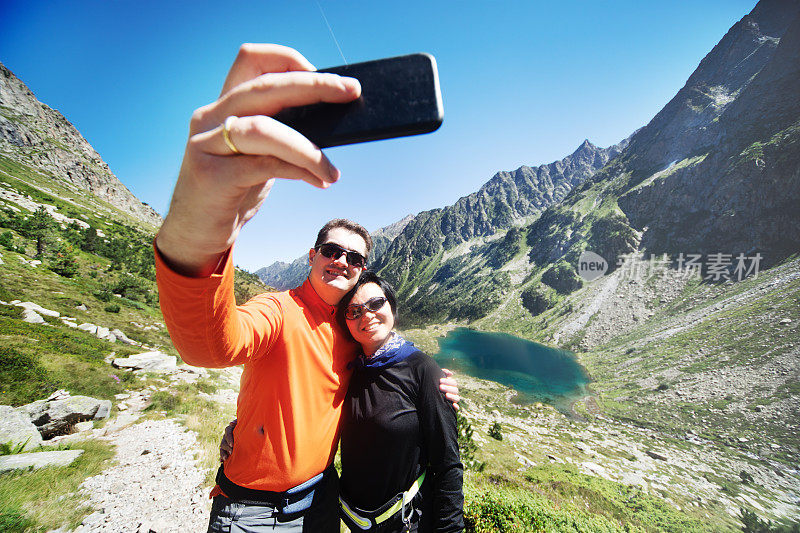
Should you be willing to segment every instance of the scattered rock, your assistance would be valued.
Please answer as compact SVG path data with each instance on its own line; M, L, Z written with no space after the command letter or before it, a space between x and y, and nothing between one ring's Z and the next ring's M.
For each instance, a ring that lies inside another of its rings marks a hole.
M586 472L587 471L590 473L598 475L602 477L608 477L608 474L606 468L598 464L591 462L584 462L580 464Z
M83 323L78 326L78 329L85 331L86 331L92 334L96 334L98 328L97 325L90 323Z
M70 392L65 389L58 389L53 393L45 400L49 401L62 400L70 397Z
M536 465L536 463L523 455L515 452L516 458L517 456L517 461L524 467L532 467Z
M97 512L93 513L84 518L81 525L84 527L100 526L105 520L104 514L101 510Z
M86 305L84 304L80 304L75 307L75 308L82 311L87 311L88 309Z
M0 443L10 443L14 445L22 444L27 442L24 449L27 450L35 449L42 444L42 437L37 428L26 414L11 406L0 405Z
M585 444L581 442L577 442L573 444L577 449L585 454L591 454L592 452L591 448Z
M779 324L784 325L790 324L792 321L792 320L788 318L783 318L785 319L780 320Z
M60 434L70 433L76 423L94 419L101 419L108 418L112 403L108 400L101 400L85 396L69 396L51 400L39 400L23 406L18 409L28 415L29 419L35 424L44 439L48 439Z
M646 450L645 453L650 457L657 460L664 461L668 461L667 457L659 453L650 450Z
M26 469L30 468L37 469L50 466L67 466L80 456L84 450L76 449L78 450L50 451L18 454L14 455L0 456L0 473L18 469Z
M127 337L121 330L117 329L112 329L110 333L114 335L118 341L128 345L137 345L137 342Z
M34 324L44 324L45 322L44 318L36 312L30 309L23 309L22 313L23 317L23 321Z
M169 373L177 371L177 358L174 356L170 356L159 351L153 351L133 355L127 358L115 358L111 364L117 368L126 368L132 370L140 370L159 373Z
M85 421L83 422L79 422L74 425L74 428L76 432L90 431L94 428L94 423L91 421Z
M15 305L22 308L34 311L40 315L53 317L56 318L60 317L60 313L56 311L50 310L42 307L32 302L19 302L14 304Z

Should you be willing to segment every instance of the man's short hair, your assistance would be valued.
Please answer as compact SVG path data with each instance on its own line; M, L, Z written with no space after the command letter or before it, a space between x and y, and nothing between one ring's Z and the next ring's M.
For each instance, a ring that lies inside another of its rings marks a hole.
M329 221L319 231L314 247L316 248L320 245L326 242L329 232L336 228L342 228L359 235L365 241L367 260L372 247L372 240L369 233L364 227L359 224L347 219L338 218Z

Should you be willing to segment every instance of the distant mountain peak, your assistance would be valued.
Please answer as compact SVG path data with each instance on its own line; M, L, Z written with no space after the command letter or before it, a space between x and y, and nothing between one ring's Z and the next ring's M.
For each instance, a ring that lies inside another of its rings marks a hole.
M597 146L590 142L588 139L585 139L572 154L568 157L573 159L577 158L594 157L596 153L600 150Z

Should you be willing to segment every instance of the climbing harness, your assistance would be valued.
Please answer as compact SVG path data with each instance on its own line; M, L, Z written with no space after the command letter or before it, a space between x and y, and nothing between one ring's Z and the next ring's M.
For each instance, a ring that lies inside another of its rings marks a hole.
M356 528L365 531L377 526L393 517L399 512L406 531L410 531L410 522L413 511L412 501L418 492L425 478L424 470L407 491L398 494L385 504L372 511L363 510L349 505L340 495L339 500L343 519L351 530Z

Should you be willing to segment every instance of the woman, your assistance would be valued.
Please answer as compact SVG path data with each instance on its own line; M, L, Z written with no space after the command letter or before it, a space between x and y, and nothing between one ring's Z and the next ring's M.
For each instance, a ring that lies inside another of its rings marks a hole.
M432 359L393 331L397 315L395 294L390 285L374 273L365 271L353 289L343 297L339 309L340 317L364 353L352 363L354 370L345 401L341 439L342 474L340 500L343 520L353 532L437 531L463 531L462 465L458 453L455 410L439 391L439 380L443 373Z

